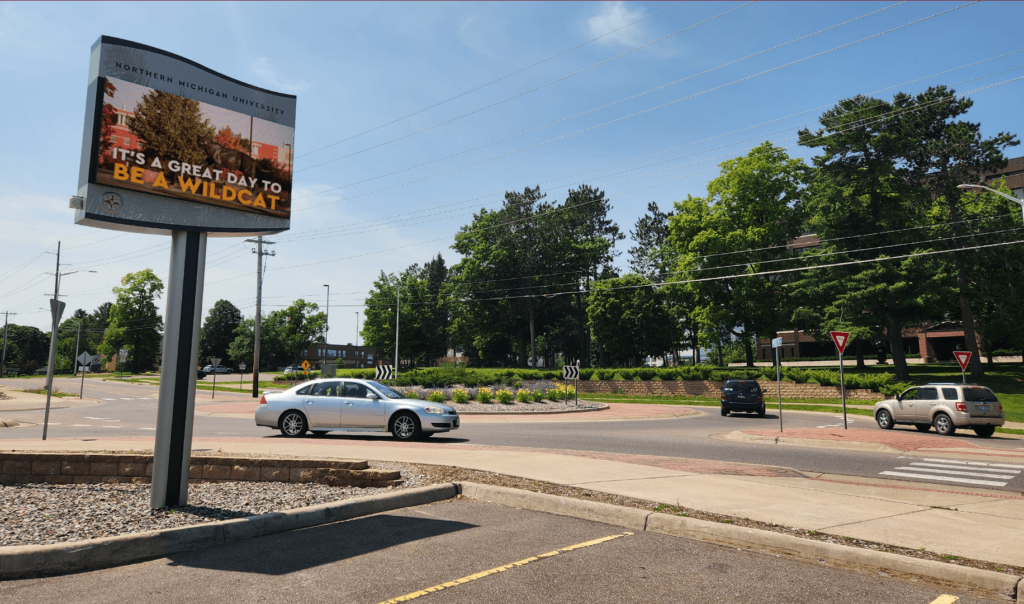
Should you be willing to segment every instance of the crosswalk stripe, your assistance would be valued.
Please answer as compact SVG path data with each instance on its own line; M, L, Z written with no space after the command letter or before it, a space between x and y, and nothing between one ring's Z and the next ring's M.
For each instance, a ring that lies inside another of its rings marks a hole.
M951 470L955 469L959 470L964 469L969 469L974 472L996 473L1003 474L1010 474L1015 475L1020 474L1021 470L1015 470L1003 468L994 468L988 467L984 468L974 467L952 466L940 464L917 462L913 462L909 465L915 466L935 468L941 468L945 470Z
M943 475L953 475L972 476L980 478L991 478L1009 480L1015 479L1015 475L1003 475L979 474L974 472L950 470L944 470L928 468L914 467L897 467L893 469L899 470L923 472L930 472Z
M924 458L923 460L929 462L938 462L948 464L952 464L978 466L984 466L1008 468L1024 470L1024 465L992 463L979 462L949 459Z
M971 484L989 486L1006 486L1006 482L1000 482L951 477L888 471L884 471L879 474L882 475L909 478L915 478L959 483L964 484Z

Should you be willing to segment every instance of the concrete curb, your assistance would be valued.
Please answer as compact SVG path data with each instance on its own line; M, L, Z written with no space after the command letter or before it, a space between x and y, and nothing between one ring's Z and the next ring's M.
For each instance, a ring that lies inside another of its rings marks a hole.
M871 576L883 572L899 579L913 579L959 590L977 590L1024 602L1024 579L1011 575L990 571L801 538L785 534L653 512L601 503L578 500L522 490L464 482L459 484L460 493L468 498L526 509L570 516L629 528L689 538L751 551L782 556L803 562L818 563Z
M7 428L16 427L20 425L19 421L4 419L0 419L0 428Z
M521 417L526 416L559 414L574 413L593 412L606 410L610 408L607 404L601 403L588 402L588 404L597 405L601 405L600 407L584 409L572 409L541 411L507 412L478 412L468 411L459 413L460 416L486 416L491 417L514 416ZM496 405L501 405L501 403L493 403Z
M341 521L402 508L427 504L456 497L458 490L457 485L446 483L290 510L218 522L53 545L0 547L0 580L69 573L128 564L167 556L172 554L230 543L250 538Z

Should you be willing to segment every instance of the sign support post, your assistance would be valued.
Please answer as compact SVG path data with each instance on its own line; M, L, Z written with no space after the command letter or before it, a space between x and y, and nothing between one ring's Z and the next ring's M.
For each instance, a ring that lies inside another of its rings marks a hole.
M781 385L781 359L779 353L782 343L782 337L775 337L772 341L773 350L776 362L777 374L778 403L779 407L779 412L780 432L784 431L783 430L782 406Z
M216 380L217 370L220 365L222 359L217 357L210 357L208 358L213 368L213 387L211 395L211 399L215 398Z
M192 231L174 231L171 236L171 257L167 285L164 337L151 492L151 507L155 509L183 505L187 503L193 420L195 403L199 338L205 266L207 233Z
M966 385L966 368L971 360L972 353L968 351L955 351L954 356L961 367L962 371L962 383Z
M845 389L843 354L848 343L850 334L849 332L831 331L830 335L838 350L840 366L840 385L843 407L843 411L844 429L848 429L847 412Z
M239 388L242 389L243 385L242 386L243 381L244 369L246 368L246 364L244 362L240 362L242 363L239 363L239 368L240 384Z

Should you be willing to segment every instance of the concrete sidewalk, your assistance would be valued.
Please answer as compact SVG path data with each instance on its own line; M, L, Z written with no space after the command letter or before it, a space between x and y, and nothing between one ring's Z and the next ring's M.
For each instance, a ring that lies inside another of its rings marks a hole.
M1024 533L1024 497L1020 493L824 474L810 475L783 468L674 458L508 448L432 442L401 443L380 439L291 439L271 438L194 438L192 447L240 454L271 454L362 459L455 466L567 485L803 529L993 562L1024 566L1024 549L1018 536ZM59 439L17 443L18 451L49 451L152 450L152 437L90 439Z

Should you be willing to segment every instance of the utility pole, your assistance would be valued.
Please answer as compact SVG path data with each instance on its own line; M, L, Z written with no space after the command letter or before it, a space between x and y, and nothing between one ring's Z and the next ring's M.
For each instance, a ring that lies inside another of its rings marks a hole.
M325 335L325 346L323 354L326 357L327 353L326 351L327 347L327 334L329 331L329 284L323 284L327 289L327 297L326 312L325 323L326 321L324 337ZM322 372L326 364L326 359L324 357L321 362L321 370ZM321 377L323 377L323 373L321 373Z
M8 323L9 311L5 311L5 322L4 331L3 350L0 354L0 377L3 376L6 370L6 350L8 334Z
M356 319L356 347L360 346L359 345L359 311L355 311Z
M262 260L263 256L276 256L275 252L271 251L264 251L263 244L272 245L274 242L264 241L262 236L258 236L255 240L249 239L244 241L258 244L256 249L252 250L257 256L257 289L254 343L253 378L253 383L252 394L253 398L258 398L259 372L261 309L263 265Z
M77 376L78 368L78 361L77 359L79 350L81 331L82 323L80 320L78 323L78 333L76 339L76 347L75 358L73 361L75 370L72 376ZM83 372L83 379L84 377L84 370Z

